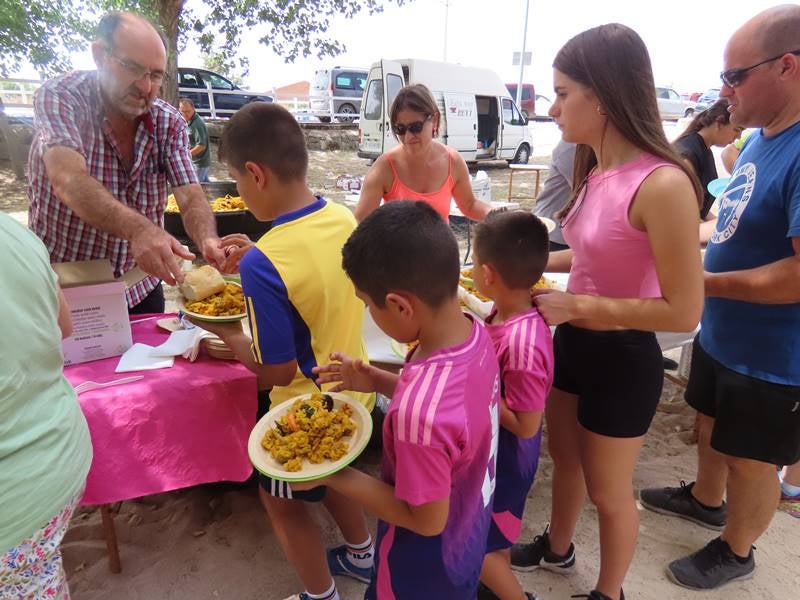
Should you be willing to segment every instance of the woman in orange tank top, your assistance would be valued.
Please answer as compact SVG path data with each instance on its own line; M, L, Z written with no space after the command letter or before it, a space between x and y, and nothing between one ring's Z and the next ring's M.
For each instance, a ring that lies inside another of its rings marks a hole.
M452 198L462 213L472 220L481 221L491 209L490 205L475 199L466 163L459 153L434 139L438 133L440 113L429 89L422 84L405 86L399 92L392 104L390 112L393 133L401 145L380 156L367 173L359 202L355 210L356 219L360 222L383 202L400 199L425 201L429 204L448 222Z

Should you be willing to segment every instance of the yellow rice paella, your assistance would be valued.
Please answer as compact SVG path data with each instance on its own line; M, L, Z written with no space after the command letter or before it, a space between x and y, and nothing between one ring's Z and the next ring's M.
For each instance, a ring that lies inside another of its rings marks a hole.
M333 399L328 394L316 393L309 398L294 401L291 408L275 422L274 427L267 430L261 442L262 447L279 463L283 465L286 471L292 472L301 471L305 460L316 465L326 460L336 461L345 456L350 448L348 439L356 432L356 425L351 416L352 410L348 404L343 404L338 408L334 408Z

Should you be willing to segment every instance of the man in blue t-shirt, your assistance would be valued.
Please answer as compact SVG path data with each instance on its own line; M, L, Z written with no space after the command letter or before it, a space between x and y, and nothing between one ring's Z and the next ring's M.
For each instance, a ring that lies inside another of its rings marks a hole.
M705 291L707 296L700 333L694 345L686 401L698 411L699 459L697 481L679 488L654 488L641 491L642 504L658 512L679 516L723 533L702 549L669 565L666 573L676 584L693 589L712 589L734 580L752 577L755 566L751 545L766 531L781 497L774 466L794 464L800 457L800 5L786 5L769 9L754 17L732 36L725 50L722 95L730 101L731 122L742 127L758 127L742 148L729 184L720 200L720 211L705 256Z

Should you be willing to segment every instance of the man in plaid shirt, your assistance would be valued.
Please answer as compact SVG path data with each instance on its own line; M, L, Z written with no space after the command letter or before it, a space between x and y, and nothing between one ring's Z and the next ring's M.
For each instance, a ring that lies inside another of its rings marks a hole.
M144 19L131 13L110 13L101 20L92 50L98 71L73 72L46 82L37 92L34 103L36 129L29 157L30 228L45 242L53 262L109 258L117 277L137 266L150 275L126 292L130 312L164 312L164 298L160 279L171 285L182 280L180 258L194 259L176 239L162 229L168 182L179 205L185 228L209 263L221 269L225 262L212 211L197 180L190 153L186 123L176 109L156 97L166 74L166 45L154 27Z

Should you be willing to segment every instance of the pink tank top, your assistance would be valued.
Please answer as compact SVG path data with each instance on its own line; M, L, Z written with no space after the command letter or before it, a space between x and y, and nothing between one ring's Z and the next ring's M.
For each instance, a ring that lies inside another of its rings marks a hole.
M454 182L452 175L452 158L448 151L448 172L447 177L442 185L437 191L426 193L417 192L408 187L400 178L392 161L387 153L387 159L392 170L393 176L393 183L391 188L388 193L384 195L384 202L389 202L395 200L411 200L424 201L433 207L442 217L448 223Z
M644 179L661 166L679 167L658 157L645 153L636 159L605 172L589 176L583 191L566 217L562 228L565 240L573 251L573 259L567 288L573 293L618 298L658 298L662 296L647 232L634 228L629 221L629 208Z

